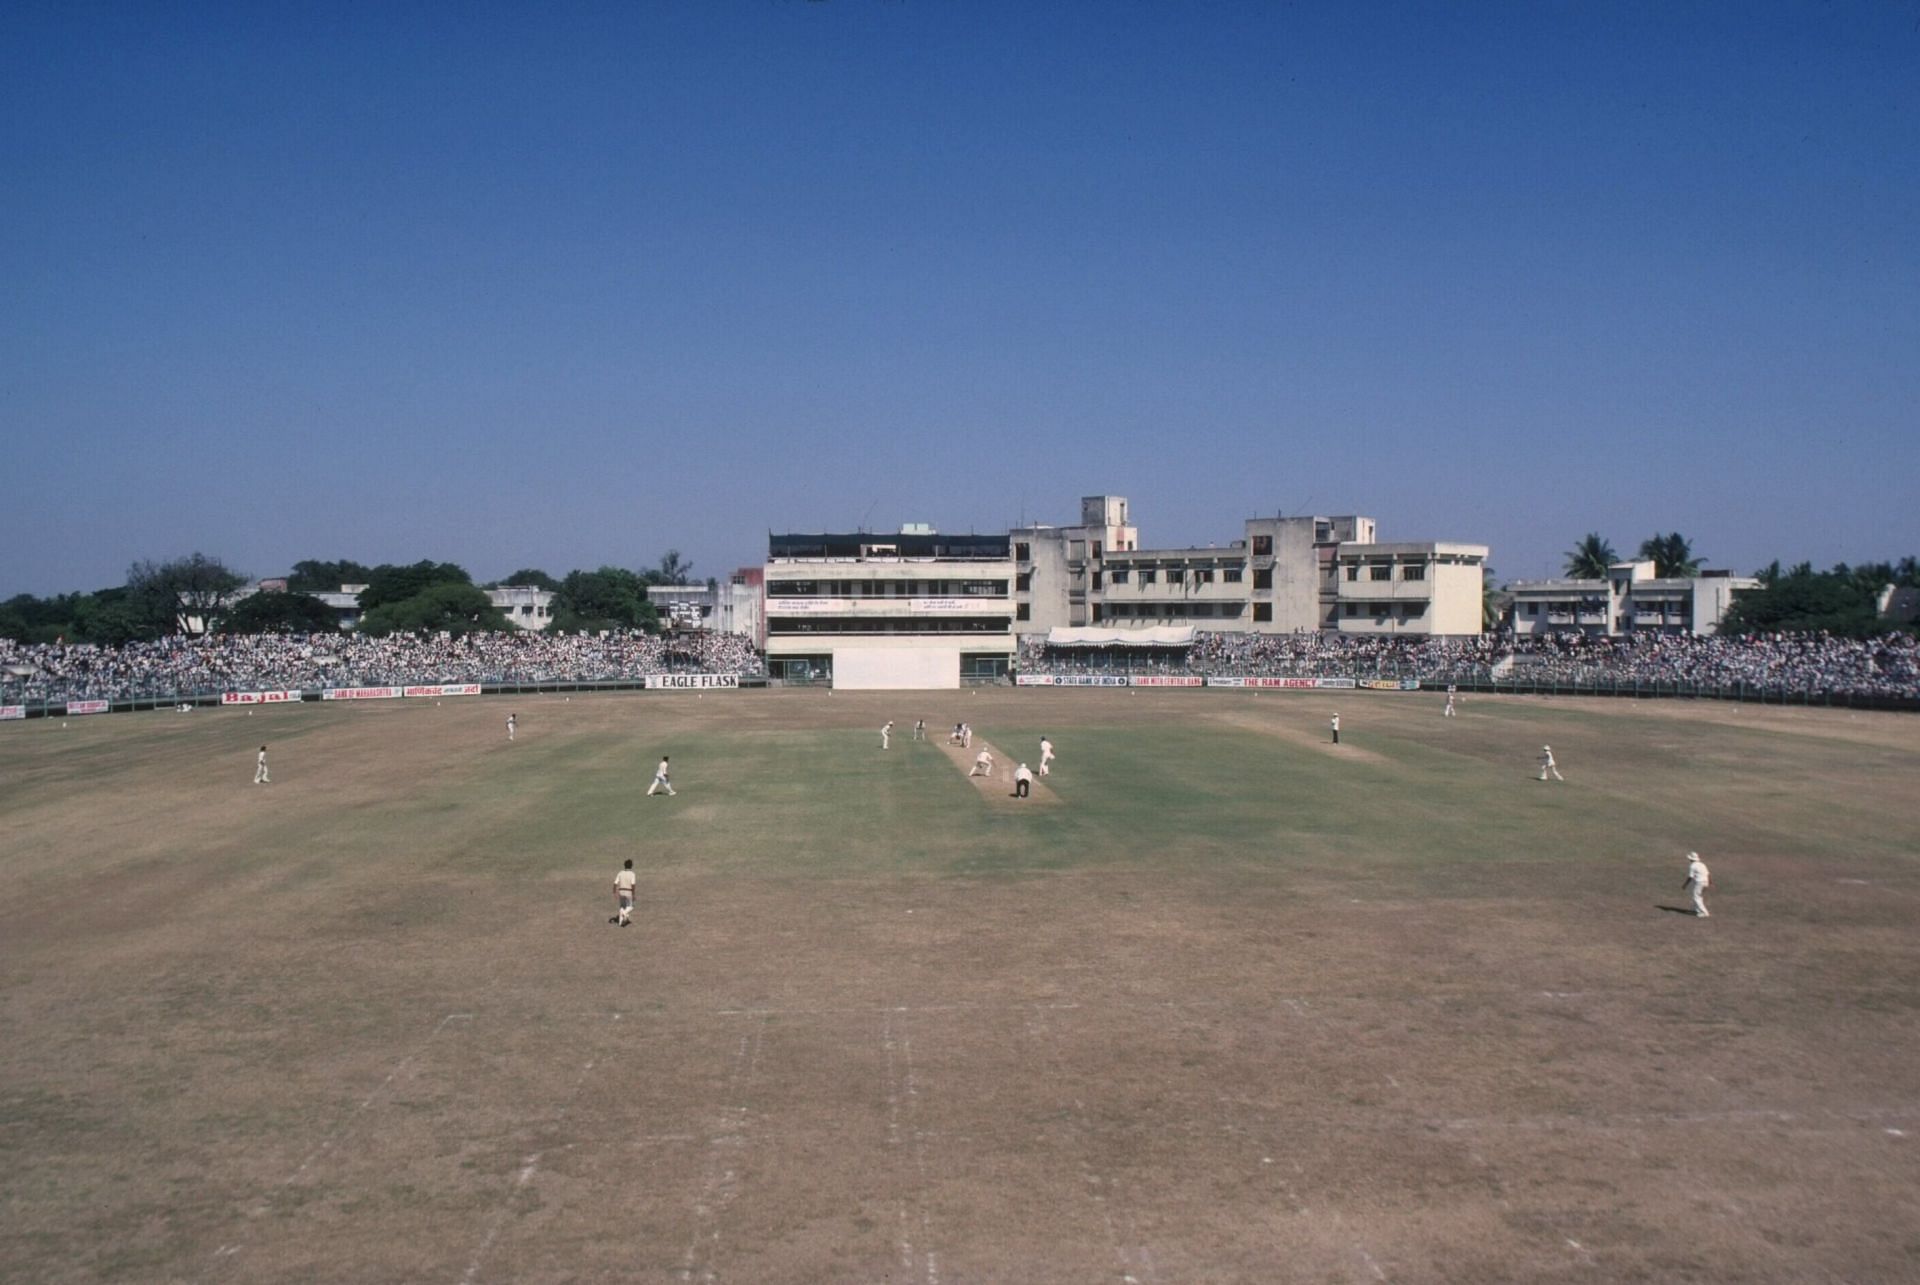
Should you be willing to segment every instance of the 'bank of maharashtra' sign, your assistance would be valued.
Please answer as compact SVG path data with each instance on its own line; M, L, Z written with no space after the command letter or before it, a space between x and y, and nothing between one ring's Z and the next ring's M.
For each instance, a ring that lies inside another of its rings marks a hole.
M362 687L330 688L324 689L322 696L324 700L400 699L404 690L398 686L386 687Z
M221 701L222 705L246 705L280 703L298 703L303 695L299 690L277 690L279 691L227 692L222 694Z
M1129 682L1127 676L1030 674L1016 674L1015 685L1125 687Z
M659 674L645 676L645 688L650 689L683 690L737 688L739 684L739 674Z

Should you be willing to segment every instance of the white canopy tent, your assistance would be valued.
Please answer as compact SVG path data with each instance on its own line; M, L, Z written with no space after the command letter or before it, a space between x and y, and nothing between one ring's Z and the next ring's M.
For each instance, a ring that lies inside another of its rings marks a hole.
M1189 626L1161 626L1131 629L1099 627L1056 627L1049 629L1046 639L1046 646L1068 648L1135 647L1186 647L1192 644L1195 630Z

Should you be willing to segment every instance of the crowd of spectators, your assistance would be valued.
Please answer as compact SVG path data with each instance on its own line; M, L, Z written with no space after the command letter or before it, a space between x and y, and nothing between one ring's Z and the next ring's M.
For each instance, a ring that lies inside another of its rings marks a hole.
M1021 642L1017 672L1057 674L1122 673L1217 676L1417 678L1424 682L1607 688L1653 685L1765 695L1864 696L1920 700L1920 640L1907 633L1860 640L1813 633L1736 637L1643 634L1614 638L1559 634L1530 637L1429 638L1199 632L1185 648L1115 649L1050 648L1037 638ZM439 683L526 684L636 680L651 674L694 672L765 675L765 661L746 635L700 631L662 635L498 633L371 636L357 634L176 637L118 647L0 642L0 704L202 696L221 692Z
M765 674L764 660L745 635L701 631L656 635L634 632L587 634L494 633L372 636L357 634L172 637L118 647L89 645L30 645L0 639L0 704L209 695L230 691L309 690L330 687L463 683L539 684L548 682L631 681L648 675L679 672Z
M1197 632L1190 647L1107 650L1047 647L1042 639L1023 640L1017 665L1025 673L1076 674L1117 672L1222 676L1417 678L1428 683L1487 683L1525 687L1544 684L1601 689L1655 685L1720 692L1744 690L1763 695L1866 696L1920 700L1920 640L1907 633L1862 640L1819 634L1781 634L1752 637L1643 634L1613 638L1569 634L1519 638L1488 635L1468 638L1379 637L1316 633L1270 634Z

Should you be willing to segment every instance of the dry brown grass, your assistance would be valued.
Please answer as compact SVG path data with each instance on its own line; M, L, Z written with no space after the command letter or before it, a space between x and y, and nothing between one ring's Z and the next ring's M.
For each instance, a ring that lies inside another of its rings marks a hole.
M1704 705L1473 701L1446 727L1429 698L1345 701L1360 763L1306 740L1327 714L1313 699L1007 692L935 698L808 693L522 701L520 743L504 743L501 703L105 719L69 729L4 728L0 788L0 1275L12 1280L1459 1281L1887 1281L1920 1278L1920 894L1904 768L1920 768L1920 722ZM1207 822L1185 786L1151 802L1166 831L1083 829L1157 783L1130 772L1140 742L1184 756L1227 734L1222 764L1270 751L1273 762L1220 789L1291 789L1260 852L1169 847ZM1624 828L1672 826L1665 777L1648 779L1646 814L1622 791L1648 753L1680 754L1727 792L1759 764L1778 793L1695 815L1721 883L1709 922L1669 913L1681 874L1663 828L1645 866L1573 838L1607 815ZM1534 855L1378 851L1368 815L1423 771L1487 778L1470 800L1569 841ZM1063 748L1045 812L983 806L937 744L877 751L873 727L961 703L970 721L1010 745L1048 729ZM1897 838L1849 860L1810 852L1793 827L1838 787L1860 835ZM999 842L1043 856L1092 836L1114 847L1065 866L964 874L968 851ZM622 854L643 857L639 925L609 928L607 884ZM1542 727L1569 747L1567 792L1529 792L1530 751ZM680 799L640 798L655 757L670 745ZM899 855L875 852L866 825L897 796ZM737 854L741 810L765 807L766 846ZM250 745L271 742L276 785L252 788ZM1843 782L1787 780L1768 752Z

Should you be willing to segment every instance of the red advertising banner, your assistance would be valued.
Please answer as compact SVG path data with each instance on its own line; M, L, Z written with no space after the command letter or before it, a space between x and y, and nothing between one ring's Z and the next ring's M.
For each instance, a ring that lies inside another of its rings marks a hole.
M248 705L278 703L296 703L300 701L302 693L297 690L246 692L224 692L220 701L224 705Z
M402 697L403 689L397 686L391 687L326 688L321 695L324 700L348 700L397 699Z
M434 697L476 695L481 695L481 684L468 684L418 685L411 685L403 688L404 697Z
M26 707L22 705L0 706L0 721L26 719Z
M69 701L65 707L65 713L69 715L83 715L98 714L108 712L111 703L106 700Z

